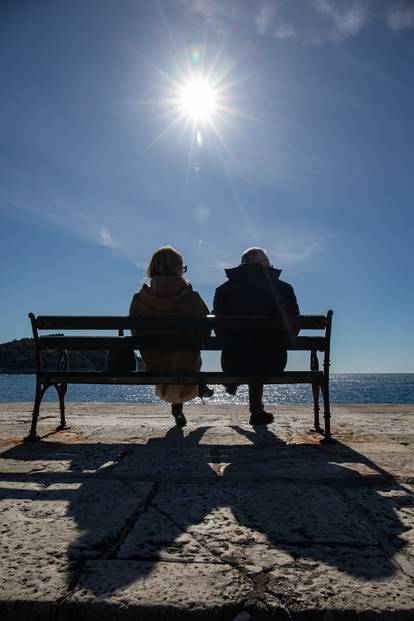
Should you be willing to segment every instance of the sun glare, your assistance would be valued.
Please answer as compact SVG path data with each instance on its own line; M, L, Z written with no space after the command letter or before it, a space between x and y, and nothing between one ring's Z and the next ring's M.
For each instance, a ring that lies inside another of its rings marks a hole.
M180 88L178 96L178 105L183 115L187 118L195 122L203 122L211 120L218 107L217 94L212 84L205 80L200 79L189 82Z
M229 152L225 140L225 133L227 129L234 127L234 118L244 116L236 104L234 97L236 89L243 79L230 79L232 65L223 59L220 52L210 52L207 62L207 49L194 45L187 60L183 59L182 54L178 54L172 63L174 70L170 75L155 66L162 80L158 87L161 92L161 98L147 102L160 105L161 116L168 121L150 145L151 146L174 131L180 140L185 136L190 136L190 150L188 162L192 161L196 153L200 154L202 150L218 153L226 152L228 160ZM194 165L194 170L199 171L200 167L198 158Z

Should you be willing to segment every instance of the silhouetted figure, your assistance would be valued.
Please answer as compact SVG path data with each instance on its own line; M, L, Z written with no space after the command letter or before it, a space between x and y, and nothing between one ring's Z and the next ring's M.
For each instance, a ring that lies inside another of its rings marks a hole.
M225 270L228 280L215 291L213 314L218 315L275 316L283 318L300 314L292 286L278 279L281 271L271 266L265 250L258 248L249 248L242 254L241 263L238 267ZM253 375L265 375L276 374L285 368L287 361L287 349L281 345L278 349L267 351L250 349L243 352L223 350L221 358L222 368L225 373L237 375L249 373ZM265 412L262 400L263 392L263 384L249 384L249 392L250 424L257 425L273 422L273 415ZM286 320L283 335L278 330L270 336L296 336L295 330ZM225 385L228 393L234 395L238 385ZM257 330L250 336L260 336L261 332ZM228 335L237 336L237 331L230 331ZM269 329L262 334L269 336Z
M160 247L153 255L147 269L147 275L150 280L149 285L144 284L140 291L133 296L129 313L131 317L135 318L141 315L160 315L164 314L177 315L183 314L188 315L203 316L208 314L209 310L199 294L183 276L187 269L181 254L170 246ZM193 373L199 371L202 363L200 351L140 351L141 355L148 371L167 373ZM197 396L208 397L212 395L214 391L205 386L159 384L156 388L157 395L163 400L172 404L172 413L178 426L185 426L186 420L183 411L183 403L192 399Z

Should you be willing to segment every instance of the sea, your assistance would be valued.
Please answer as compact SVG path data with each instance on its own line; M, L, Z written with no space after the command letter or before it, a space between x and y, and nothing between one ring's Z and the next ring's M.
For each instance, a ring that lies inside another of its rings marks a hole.
M358 374L332 373L330 379L331 403L366 403L407 404L414 403L414 373L403 374L399 373ZM140 403L159 403L153 386L116 386L94 385L69 385L66 401L79 402ZM35 375L21 374L0 374L0 402L17 402L34 401ZM267 404L312 403L312 393L310 385L277 385L265 387L264 400ZM207 403L246 404L248 399L247 386L240 386L235 397L227 395L222 386L214 386L215 394ZM55 389L49 388L44 397L44 401L57 401L57 395Z

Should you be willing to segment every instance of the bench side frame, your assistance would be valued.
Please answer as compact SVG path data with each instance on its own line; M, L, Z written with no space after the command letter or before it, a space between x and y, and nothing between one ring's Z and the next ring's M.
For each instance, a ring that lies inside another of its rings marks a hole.
M60 381L59 382L49 381L43 377L43 370L41 354L39 346L39 335L35 315L29 312L29 318L31 322L35 349L36 386L35 391L35 399L30 430L28 435L24 440L31 441L36 441L40 439L37 433L37 423L39 415L41 402L45 393L50 387L54 387L58 394L60 414L60 423L55 430L60 431L68 428L65 415L65 397L67 390L67 383ZM68 355L66 350L60 350L57 365L57 371L67 371L68 367Z

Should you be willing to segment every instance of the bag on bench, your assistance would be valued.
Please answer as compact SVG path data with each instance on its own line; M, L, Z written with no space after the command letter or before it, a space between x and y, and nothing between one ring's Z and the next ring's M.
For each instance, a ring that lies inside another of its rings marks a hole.
M137 367L137 359L134 350L119 350L121 351L113 350L109 350L107 354L107 371L111 373L131 372L135 372Z

